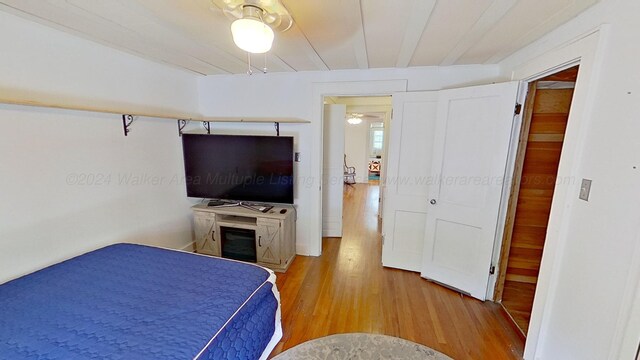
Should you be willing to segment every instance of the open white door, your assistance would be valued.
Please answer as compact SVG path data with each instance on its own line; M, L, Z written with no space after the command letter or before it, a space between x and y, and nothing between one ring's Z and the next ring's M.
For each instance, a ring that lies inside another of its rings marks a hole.
M517 82L504 83L440 91L432 168L432 178L439 179L430 186L429 210L427 216L422 264L422 277L450 286L481 300L485 300L503 185L518 86Z
M322 187L323 191L322 208L322 237L342 237L343 188L343 173L344 141L346 110L346 105L342 104L336 105L325 105L323 117L324 130L323 137L323 182Z
M413 92L393 94L393 118L388 129L389 143L386 178L384 184L383 232L384 238L382 253L382 265L413 271L420 271L421 267L428 198L428 178L431 173L431 164L437 109L437 92Z

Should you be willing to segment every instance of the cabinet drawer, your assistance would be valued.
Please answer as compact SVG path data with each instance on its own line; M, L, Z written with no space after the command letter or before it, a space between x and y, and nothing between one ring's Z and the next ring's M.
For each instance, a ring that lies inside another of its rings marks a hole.
M216 216L215 213L200 211L194 211L194 217L199 218L211 219L215 219Z
M258 218L256 222L258 224L256 225L261 225L269 227L279 227L281 223L281 220L276 219L262 218Z

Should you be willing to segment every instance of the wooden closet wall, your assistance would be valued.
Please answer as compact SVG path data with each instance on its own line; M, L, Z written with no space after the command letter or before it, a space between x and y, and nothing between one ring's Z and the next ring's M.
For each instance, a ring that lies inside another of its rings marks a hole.
M536 284L551 206L558 168L571 101L574 89L538 89L531 122L521 180L507 270L506 280L530 284Z
M517 176L510 203L511 223L505 234L510 234L506 266L506 270L502 269L504 284L502 291L497 292L498 300L502 300L502 305L525 336L527 333L542 256L554 191L557 181L565 181L565 179L556 179L574 88L554 88L554 81L575 82L577 75L577 66L549 78L542 79L532 84L528 95L522 136L519 152L521 171L518 184Z

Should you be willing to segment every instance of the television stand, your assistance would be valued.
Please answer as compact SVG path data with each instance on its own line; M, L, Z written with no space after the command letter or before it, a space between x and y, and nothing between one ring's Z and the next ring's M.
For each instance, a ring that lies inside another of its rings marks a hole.
M231 205L209 206L205 203L193 206L194 217L195 251L199 253L245 261L253 262L280 272L286 271L295 257L295 213L290 205L282 205L274 206L264 212L249 204L238 203L236 207Z

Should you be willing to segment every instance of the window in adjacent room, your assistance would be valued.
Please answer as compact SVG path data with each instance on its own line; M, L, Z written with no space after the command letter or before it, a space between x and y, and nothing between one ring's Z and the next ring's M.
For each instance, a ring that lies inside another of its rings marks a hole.
M384 122L372 122L370 125L370 157L376 157L381 156L383 152L384 140Z

